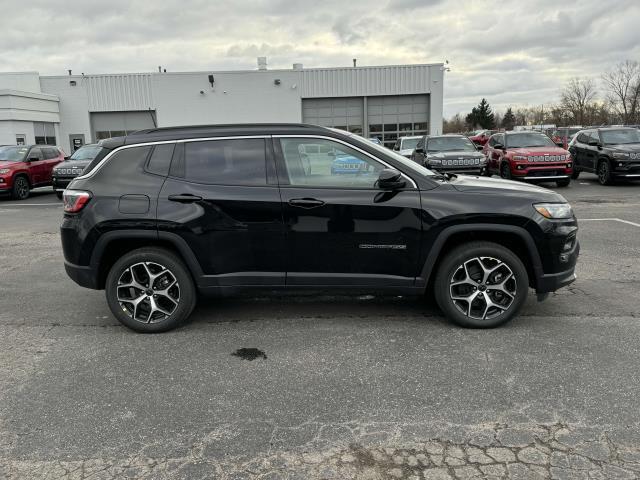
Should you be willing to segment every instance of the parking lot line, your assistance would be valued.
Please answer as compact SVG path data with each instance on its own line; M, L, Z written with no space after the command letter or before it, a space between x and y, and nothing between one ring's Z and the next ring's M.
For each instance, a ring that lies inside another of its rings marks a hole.
M617 218L597 218L595 219L579 219L580 222L597 221L614 221L623 223L631 225L640 228L640 224L625 220Z
M33 206L62 206L62 203L37 203L39 204L31 203L26 203L22 204L11 204L3 205L5 204L0 205L0 208L8 207L12 207Z

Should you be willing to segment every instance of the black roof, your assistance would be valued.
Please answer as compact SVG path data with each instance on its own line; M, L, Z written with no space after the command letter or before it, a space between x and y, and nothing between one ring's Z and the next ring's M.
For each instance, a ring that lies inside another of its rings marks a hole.
M100 144L109 150L123 145L159 141L225 136L262 135L293 134L314 134L335 136L340 135L327 127L297 123L267 123L257 124L200 125L156 128L135 131L124 137L116 137L103 140Z

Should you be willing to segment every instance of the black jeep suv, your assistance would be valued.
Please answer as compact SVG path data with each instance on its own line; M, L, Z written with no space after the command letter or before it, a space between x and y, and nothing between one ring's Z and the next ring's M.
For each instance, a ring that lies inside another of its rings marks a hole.
M597 128L580 131L570 143L569 149L574 159L574 168L572 178L577 179L581 171L596 173L599 181L603 185L613 184L616 180L629 179L640 179L640 130L633 128L607 127L609 128Z
M308 125L283 124L166 128L153 129L103 141L103 152L65 189L61 231L66 271L80 286L106 290L107 301L114 315L125 325L140 332L168 331L187 320L199 294L228 294L249 289L330 290L340 292L389 292L421 295L431 292L446 316L462 326L493 327L510 320L519 312L532 286L540 297L572 282L579 249L576 218L563 196L539 187L497 179L439 175L383 147L346 132ZM349 158L350 168L344 168L344 158Z

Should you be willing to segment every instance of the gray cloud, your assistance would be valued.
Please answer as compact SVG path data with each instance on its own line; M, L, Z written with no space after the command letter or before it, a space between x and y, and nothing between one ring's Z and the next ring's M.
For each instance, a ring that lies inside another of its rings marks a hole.
M95 73L153 71L161 64L170 70L256 69L256 56L268 56L269 68L290 68L295 61L310 66L349 66L353 57L362 65L440 62L448 58L452 67L445 80L445 115L468 111L483 95L497 108L511 104L535 104L556 102L561 87L572 75L599 78L600 73L626 58L640 60L640 45L637 27L640 20L640 1L624 0L565 2L554 0L500 0L394 0L377 2L332 0L247 0L243 1L177 0L112 0L108 3L82 0L2 0L3 11L12 13L1 18L0 64L3 71L37 70L44 74L64 74L69 67L76 72Z

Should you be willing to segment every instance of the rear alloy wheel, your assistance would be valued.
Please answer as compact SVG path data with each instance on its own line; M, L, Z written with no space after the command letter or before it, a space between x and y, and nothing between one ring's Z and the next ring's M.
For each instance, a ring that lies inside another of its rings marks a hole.
M512 177L510 168L508 164L509 163L502 163L500 170L500 172L501 178L506 179L511 179Z
M575 180L578 179L581 172L581 171L574 167L574 168L571 175L571 179Z
M176 328L186 320L195 306L196 295L193 281L189 272L181 260L169 251L157 248L144 248L128 253L116 262L110 270L106 283L106 294L108 303L112 312L121 323L134 330L145 333L161 332Z
M609 163L607 160L603 160L599 163L597 172L598 176L599 183L602 185L611 185L613 182L613 180Z
M458 247L447 255L438 270L434 286L437 303L448 318L461 326L475 328L489 328L498 326L510 320L517 315L526 299L528 291L528 277L526 269L518 257L505 247L489 242L472 242Z
M63 192L61 191L57 191L55 192L58 199L63 199Z
M29 183L26 177L22 176L18 176L18 177L14 179L12 191L12 198L19 200L23 200L28 198L30 193L30 188Z
M571 180L570 178L566 178L568 179L558 180L556 182L557 187L566 187L570 185Z

